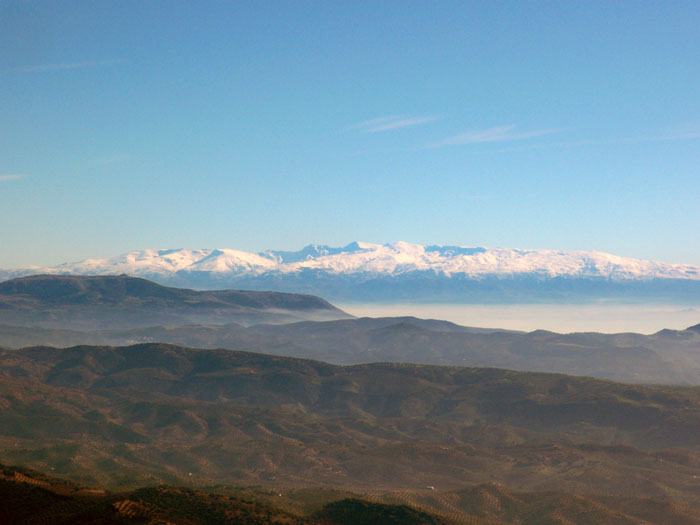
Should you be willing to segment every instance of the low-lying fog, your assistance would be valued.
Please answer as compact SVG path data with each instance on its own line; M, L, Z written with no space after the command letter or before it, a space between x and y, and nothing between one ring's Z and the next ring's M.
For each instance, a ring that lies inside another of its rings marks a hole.
M358 317L409 316L447 320L465 326L508 329L528 331L543 329L561 333L589 331L608 333L633 332L647 334L656 332L664 328L681 329L700 323L700 306L645 304L573 305L456 305L434 304L344 304L338 306L345 311Z

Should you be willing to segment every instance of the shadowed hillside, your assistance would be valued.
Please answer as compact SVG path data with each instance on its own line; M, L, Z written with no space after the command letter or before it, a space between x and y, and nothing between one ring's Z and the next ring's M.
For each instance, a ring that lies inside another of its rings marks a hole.
M0 282L0 318L4 324L35 325L49 328L70 329L86 329L145 326L156 324L229 323L248 324L260 322L286 322L304 319L335 319L350 317L318 297L308 295L230 290L200 292L194 290L166 287L144 279L125 276L88 276L38 275Z
M161 342L200 348L225 348L320 360L336 364L357 364L381 361L456 366L490 367L581 375L635 383L700 384L700 331L692 327L686 330L663 330L654 335L580 333L560 334L539 330L531 333L460 326L449 322L411 317L354 319L318 297L293 294L233 290L203 292L162 286L146 280L122 276L92 277L56 276L33 276L0 283L0 347L99 345L123 346L136 343Z
M43 328L0 325L0 346L17 347L32 345L70 346L78 344L100 344L123 345L139 342L165 342L200 348L226 348L316 359L338 364L355 364L380 361L465 366L495 367L519 370L553 372L591 376L634 383L700 384L700 332L692 328L685 330L664 330L654 335L581 333L563 334L541 331L526 333L469 328L442 321L402 317L398 318L367 318L271 325L263 324L247 327L235 325L162 326L82 332Z

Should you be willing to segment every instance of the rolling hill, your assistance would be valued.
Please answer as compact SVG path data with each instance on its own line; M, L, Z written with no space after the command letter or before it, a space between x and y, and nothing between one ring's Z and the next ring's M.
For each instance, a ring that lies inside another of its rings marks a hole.
M456 366L495 367L526 371L554 372L595 377L637 383L700 384L700 332L695 326L684 330L664 330L654 335L581 333L563 334L541 331L526 333L465 327L442 321L404 317L347 319L321 322L310 321L282 324L259 324L251 326L221 325L152 326L138 328L83 331L0 325L0 346L15 348L32 345L70 346L81 344L106 345L124 345L149 342L164 342L200 348L223 348L261 352L292 357L310 358L343 365L384 361Z
M204 292L163 286L144 279L125 276L74 276L37 275L0 282L0 319L2 323L24 326L33 325L51 328L86 329L147 326L155 324L230 323L242 324L287 322L306 319L335 319L351 317L318 297L296 294L234 290L208 291Z
M700 389L694 388L630 385L570 376L487 369L397 364L375 364L341 367L320 362L225 350L198 350L158 344L123 347L32 348L0 352L0 460L7 464L21 464L111 490L157 484L184 484L198 488L219 484L260 484L283 487L326 486L360 491L457 490L468 485L497 482L516 490L644 497L672 501L697 508L700 503L696 491L700 469Z

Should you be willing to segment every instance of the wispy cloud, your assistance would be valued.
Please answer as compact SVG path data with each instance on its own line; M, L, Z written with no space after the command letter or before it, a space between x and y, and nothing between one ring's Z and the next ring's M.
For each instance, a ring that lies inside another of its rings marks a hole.
M559 142L552 142L545 144L532 144L507 147L490 151L496 153L542 149L560 149L591 146L610 146L626 144L637 144L678 141L691 141L700 139L700 124L696 123L688 123L680 125L649 132L643 135L595 139L585 139L573 141Z
M109 165L121 163L129 161L133 159L133 156L128 154L120 154L122 155L117 155L101 157L91 159L88 161L90 164L101 165Z
M482 130L476 130L456 135L442 140L432 145L432 147L439 147L463 145L481 143L514 141L527 139L557 133L561 131L560 129L548 129L528 131L519 131L515 124L494 127Z
M436 115L420 116L392 115L373 119L365 121L353 125L348 129L353 129L360 130L367 133L373 133L382 132L427 124L438 120L442 117Z
M66 70L86 69L89 68L106 67L120 64L124 61L116 60L101 60L99 61L65 62L61 63L42 64L23 66L15 68L12 71L23 73L31 73L46 72Z
M21 174L0 174L0 182L5 182L17 180L24 178L27 175Z
M672 127L665 128L658 133L645 137L640 137L636 139L639 141L662 141L685 140L700 139L700 122L691 122L682 124ZM635 139L627 139L631 141Z

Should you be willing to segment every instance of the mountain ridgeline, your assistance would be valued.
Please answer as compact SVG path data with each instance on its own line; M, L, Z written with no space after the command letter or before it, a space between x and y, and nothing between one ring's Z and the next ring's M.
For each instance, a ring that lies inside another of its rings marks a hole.
M223 324L229 323L248 324L263 322L286 322L309 319L337 319L351 317L323 300L313 296L298 294L236 290L204 291L166 287L144 279L125 276L65 276L37 275L0 282L0 322L24 326L33 325L51 328L86 329L147 326L157 324L179 325L200 323Z
M584 333L564 334L541 331L526 333L502 330L464 327L449 322L408 317L355 319L317 297L273 292L221 291L204 292L166 287L141 279L122 276L34 276L0 283L0 347L15 348L36 345L66 346L81 345L128 345L136 343L161 342L200 348L225 348L320 360L341 365L383 361L458 366L498 367L517 370L565 373L638 383L700 384L700 330L697 326L682 330L663 330L653 335Z
M299 251L269 251L254 253L228 249L141 250L108 259L94 259L52 267L0 270L0 280L37 273L81 275L100 275L125 273L169 285L205 289L238 288L315 294L334 301L391 302L500 303L587 302L608 299L700 304L700 267L686 264L673 264L621 257L600 252L537 250L451 246L424 246L402 242L381 245L353 242L342 248L311 245Z

